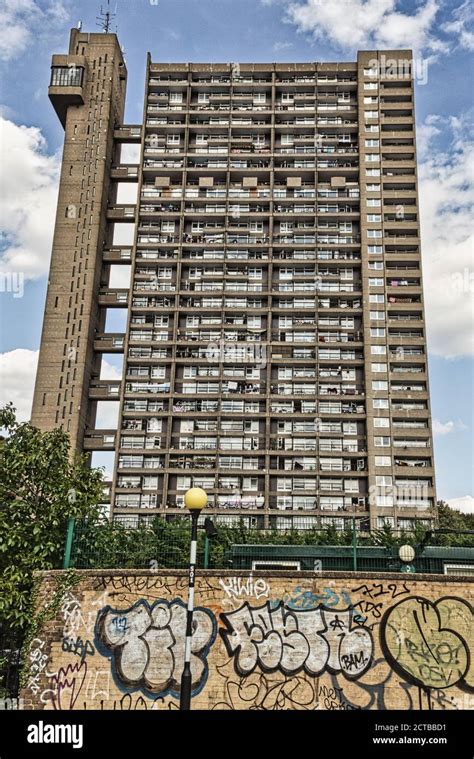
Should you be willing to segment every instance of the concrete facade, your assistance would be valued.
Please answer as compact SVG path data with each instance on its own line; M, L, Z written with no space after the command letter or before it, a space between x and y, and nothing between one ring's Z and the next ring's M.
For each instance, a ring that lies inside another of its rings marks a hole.
M319 710L388 709L417 710L474 709L473 614L474 587L472 579L425 575L334 573L233 573L226 571L200 571L197 579L192 653L193 709L294 709ZM79 583L60 593L57 616L44 622L30 646L28 676L22 694L24 708L40 710L101 709L178 709L184 646L187 577L184 572L100 571L79 571ZM59 572L43 573L36 613L55 598Z
M64 426L78 450L115 454L105 505L114 520L133 526L159 515L170 520L181 514L186 489L201 486L209 493L209 513L223 525L243 520L248 527L284 529L358 528L410 529L415 520L431 527L436 510L418 213L412 58L410 50L359 52L356 62L261 64L154 63L148 57L143 124L123 125L126 71L116 36L72 31L69 55L54 56L50 97L65 128L65 143L53 253L32 420L41 429ZM119 405L117 425L107 430L96 424L98 402ZM106 379L100 372L109 353L123 355L122 378ZM114 309L126 311L128 321L122 332L111 332L105 323ZM128 286L111 286L111 267L132 269ZM117 202L119 186L126 183L136 188L136 203ZM122 145L141 146L137 164L122 162ZM134 230L128 245L113 242L128 224Z

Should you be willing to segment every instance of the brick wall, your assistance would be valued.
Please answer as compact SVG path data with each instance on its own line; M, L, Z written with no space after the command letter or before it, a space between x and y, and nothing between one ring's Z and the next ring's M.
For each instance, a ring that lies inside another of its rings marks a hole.
M196 586L196 605L192 652L193 708L207 709L459 709L474 708L472 667L473 633L472 609L474 584L469 578L449 578L431 575L324 573L317 576L308 572L291 573L200 571ZM45 623L29 649L30 670L22 694L25 709L177 709L183 658L187 575L181 571L163 573L126 570L109 572L79 571L80 582L61 594L59 614ZM55 596L59 572L43 574L37 611Z

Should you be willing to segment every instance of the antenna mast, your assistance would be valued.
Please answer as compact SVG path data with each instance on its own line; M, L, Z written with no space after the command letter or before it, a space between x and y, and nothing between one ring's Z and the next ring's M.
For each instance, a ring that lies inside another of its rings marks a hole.
M96 18L98 20L96 25L100 27L105 34L110 32L113 19L117 16L116 12L117 8L115 8L115 12L111 12L110 7L110 0L107 0L107 6L105 11L101 4L100 13Z

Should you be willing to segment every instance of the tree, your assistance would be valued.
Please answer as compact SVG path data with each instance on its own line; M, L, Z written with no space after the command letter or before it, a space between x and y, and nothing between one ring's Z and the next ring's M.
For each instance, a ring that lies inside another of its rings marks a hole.
M438 527L441 529L449 529L461 531L459 534L442 534L436 535L436 543L439 545L465 547L474 547L474 535L470 535L463 531L474 530L474 514L465 514L449 507L447 503L443 501L438 501L438 510L439 522Z
M2 628L20 633L26 629L31 611L31 597L34 571L61 567L68 518L97 518L103 487L102 470L89 468L87 456L72 453L68 435L61 429L42 432L28 423L18 423L13 405L9 404L0 410L0 427L7 431L0 443L0 623Z

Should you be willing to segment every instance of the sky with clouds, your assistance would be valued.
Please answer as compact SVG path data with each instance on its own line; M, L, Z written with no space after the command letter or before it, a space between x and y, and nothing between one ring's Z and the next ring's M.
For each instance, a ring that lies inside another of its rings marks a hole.
M430 359L430 372L438 495L465 510L474 504L473 463L474 329L474 284L472 224L474 153L473 141L474 10L469 0L195 0L111 0L111 9L117 10L116 25L128 66L127 123L139 123L142 116L146 51L150 51L154 61L312 61L355 60L356 49L413 48L416 56L416 105L424 279ZM47 97L51 54L67 52L69 29L81 19L84 31L95 31L101 0L0 0L0 143L2 157L0 191L0 402L13 401L23 419L29 418L47 280L63 134L61 127Z

